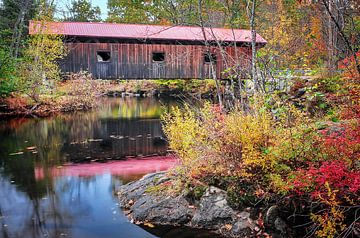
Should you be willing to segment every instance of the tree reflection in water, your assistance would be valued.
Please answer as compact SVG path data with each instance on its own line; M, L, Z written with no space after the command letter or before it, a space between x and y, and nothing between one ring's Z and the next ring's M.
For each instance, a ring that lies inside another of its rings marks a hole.
M168 109L169 104L162 108L160 102L154 99L115 99L106 99L100 108L89 112L81 112L72 114L60 115L44 119L20 119L0 122L0 237L64 237L69 236L78 238L105 237L154 237L140 228L129 223L119 210L114 192L117 186L125 181L137 178L144 173L164 169L169 166L153 168L147 165L148 171L133 170L136 172L128 174L115 173L113 169L106 168L92 164L103 169L97 173L84 175L80 174L67 174L67 169L84 170L91 170L79 165L62 165L74 162L125 158L131 156L165 154L167 149L159 118L162 112ZM119 170L127 171L120 163ZM139 161L140 165L144 165L144 161ZM165 162L160 157L159 161Z

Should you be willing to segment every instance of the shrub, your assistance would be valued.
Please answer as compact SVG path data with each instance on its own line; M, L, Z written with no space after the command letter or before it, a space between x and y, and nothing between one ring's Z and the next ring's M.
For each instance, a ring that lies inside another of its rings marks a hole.
M235 176L250 179L256 178L261 183L267 183L276 174L281 174L289 170L294 166L303 162L298 158L310 151L311 143L300 143L311 136L313 128L309 128L308 119L299 111L289 105L274 105L273 111L276 111L276 116L266 107L264 99L256 99L256 102L252 103L252 112L244 112L239 109L224 115L217 107L207 104L198 111L193 111L189 105L182 110L175 108L171 114L167 114L164 118L165 126L165 132L169 139L170 146L179 156L182 161L184 172L191 176L196 176L200 174L209 174L225 176Z
M302 209L307 209L309 216L317 225L316 235L320 237L333 237L341 231L348 225L344 208L359 204L360 174L359 169L360 133L359 120L355 119L339 123L320 123L310 118L303 112L274 96L260 97L255 96L251 101L249 109L245 111L236 109L228 113L224 113L219 107L207 103L200 109L195 109L188 105L182 109L176 108L170 113L164 116L164 129L169 141L170 146L180 158L182 164L177 170L181 178L186 178L190 180L215 181L228 192L230 203L236 207L257 203L256 200L281 195L292 201L308 201L308 206ZM315 208L310 204L319 204ZM321 130L317 129L321 124Z

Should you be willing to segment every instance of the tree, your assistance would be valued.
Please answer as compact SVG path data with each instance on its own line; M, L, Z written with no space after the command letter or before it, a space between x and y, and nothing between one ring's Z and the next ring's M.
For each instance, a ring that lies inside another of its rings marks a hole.
M344 56L353 56L355 63L357 72L360 74L360 63L357 54L359 50L359 42L351 42L352 34L350 30L350 34L346 34L344 30L347 24L345 23L354 22L353 15L356 15L353 11L359 10L355 2L351 1L343 0L338 1L330 0L321 0L321 4L323 5L325 15L328 19L328 47L329 51L328 58L328 67L330 71L331 71L337 68L336 59L337 52L341 52ZM339 39L339 37L342 41L342 45Z
M67 21L88 22L97 22L101 21L101 11L99 7L97 6L92 6L90 2L86 0L72 0L71 5L67 7L70 15L69 17L65 17L66 22Z
M27 27L28 20L32 18L34 14L37 1L33 0L2 0L0 6L0 78L0 97L6 97L11 93L19 89L19 73L18 68L21 61L22 53L22 49L26 47Z
M252 53L251 64L251 75L254 85L255 90L259 90L259 85L257 77L256 64L256 31L255 27L256 9L256 0L252 0L248 2L249 10L248 8L248 13L250 20L251 41L251 49Z
M153 8L151 0L108 0L108 15L107 22L128 23L149 23L156 22L156 20L152 14L152 10Z
M34 16L34 11L38 2L34 0L3 0L0 6L0 32L1 38L0 47L7 48L11 57L17 58L19 54L19 49L25 44L24 40L27 34L27 26L28 20Z
M198 0L117 0L108 0L108 7L109 9L107 21L111 22L126 23L146 23L172 25L199 25ZM208 0L203 3L204 7L202 11L205 26L213 26L222 27L224 24L223 18L224 15L221 10L221 5L219 1L213 0Z
M40 102L40 94L47 90L52 89L56 81L60 79L60 70L58 64L58 60L62 58L66 55L66 49L61 36L60 35L50 34L48 24L50 24L54 17L55 6L53 0L41 0L34 20L37 22L37 34L31 36L28 40L28 45L24 52L24 60L21 65L23 83L28 94L35 102Z

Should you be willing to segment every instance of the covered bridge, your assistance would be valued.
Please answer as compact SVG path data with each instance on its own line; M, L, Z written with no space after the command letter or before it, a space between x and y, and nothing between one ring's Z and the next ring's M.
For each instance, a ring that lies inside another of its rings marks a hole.
M46 33L64 35L66 44L69 49L69 54L60 64L62 72L78 72L82 70L90 71L94 77L104 79L202 79L215 77L221 79L229 78L224 71L228 72L231 67L241 68L245 71L249 69L251 58L251 34L250 30L214 28L207 28L183 26L171 26L128 24L73 22L52 22L46 24ZM31 21L29 28L30 34L36 34L41 32L42 23ZM256 47L263 47L267 42L258 34L256 38Z

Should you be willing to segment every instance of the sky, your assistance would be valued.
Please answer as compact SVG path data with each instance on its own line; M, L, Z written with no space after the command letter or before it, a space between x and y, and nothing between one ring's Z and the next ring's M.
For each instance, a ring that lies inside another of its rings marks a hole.
M92 6L99 6L101 10L102 15L101 16L103 20L107 17L107 0L89 0L92 4ZM71 1L72 0L57 0L57 6L59 10L64 9L62 10L66 10L66 5L70 5ZM58 17L62 16L60 15L62 14L58 13Z

